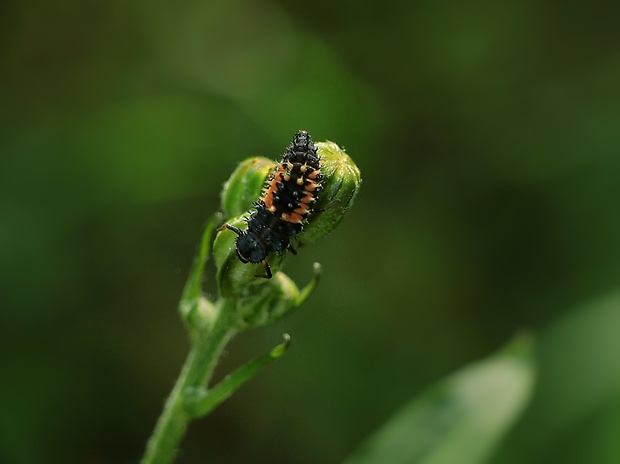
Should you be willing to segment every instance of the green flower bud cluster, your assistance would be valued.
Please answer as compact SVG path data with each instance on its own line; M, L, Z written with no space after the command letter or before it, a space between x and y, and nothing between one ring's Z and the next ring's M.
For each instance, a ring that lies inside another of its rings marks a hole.
M265 272L261 264L244 264L238 257L236 251L236 235L227 229L220 229L213 244L214 261L217 269L217 280L221 297L238 299L242 319L247 326L263 325L278 319L305 300L316 284L320 269L319 265L315 265L315 278L307 287L300 291L294 282L284 274L280 272L286 253L279 254L271 253L267 258L274 275L273 279L256 278ZM315 144L321 160L321 188L317 202L313 207L315 212L309 216L303 230L294 241L295 248L316 241L332 232L348 212L361 185L361 174L354 162L339 146L332 142L319 142ZM224 185L221 197L222 208L230 225L242 230L246 229L246 218L251 214L254 203L260 198L266 182L279 164L275 161L260 157L253 157L242 162Z

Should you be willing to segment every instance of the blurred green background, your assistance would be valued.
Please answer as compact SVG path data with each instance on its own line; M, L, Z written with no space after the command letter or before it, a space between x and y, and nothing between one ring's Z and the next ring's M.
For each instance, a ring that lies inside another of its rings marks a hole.
M620 463L620 207L620 4L600 1L442 2L364 2L204 1L156 2L12 1L0 5L0 461L8 463L136 463L190 345L175 308L205 220L217 209L220 188L239 161L250 156L278 157L298 128L345 147L363 171L364 185L351 213L334 235L288 259L286 271L301 284L310 279L314 260L323 264L322 284L301 310L277 325L248 333L233 341L217 371L220 376L279 342L282 332L292 334L292 349L209 417L190 426L178 463L338 463L411 397L452 371L495 350L521 328L530 328L538 337L540 377L533 404L494 457L493 463Z

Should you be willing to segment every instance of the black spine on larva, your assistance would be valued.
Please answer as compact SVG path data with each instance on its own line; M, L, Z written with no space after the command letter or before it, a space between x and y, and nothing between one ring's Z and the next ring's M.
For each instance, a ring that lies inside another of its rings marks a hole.
M295 135L293 140L283 156L283 162L289 162L294 163L307 164L315 169L320 169L320 164L319 157L311 137L307 131L299 130Z

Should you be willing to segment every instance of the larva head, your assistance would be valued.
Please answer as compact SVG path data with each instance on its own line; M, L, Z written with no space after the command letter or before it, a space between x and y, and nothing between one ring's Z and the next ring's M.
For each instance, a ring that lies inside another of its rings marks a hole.
M236 240L236 251L239 258L243 263L259 263L268 256L266 251L261 243L253 233L245 231L238 236Z
M267 252L260 246L256 246L257 236L255 232L247 230L247 214L230 219L224 226L219 229L213 244L213 256L217 272L217 282L220 295L224 297L239 297L256 293L258 287L265 285L273 279L257 278L257 276L264 276L267 272L263 262L266 258ZM273 253L268 257L270 270L275 278L281 269L284 253L279 254Z

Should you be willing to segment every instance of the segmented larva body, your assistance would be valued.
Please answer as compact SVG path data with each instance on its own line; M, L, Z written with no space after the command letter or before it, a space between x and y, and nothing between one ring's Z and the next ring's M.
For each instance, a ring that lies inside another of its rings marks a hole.
M301 232L308 216L313 213L313 206L316 202L321 188L321 162L311 137L305 130L299 130L286 150L278 166L267 182L261 198L254 205L255 209L247 219L247 229L243 231L227 223L226 227L238 234L236 241L236 249L239 259L245 263L263 263L267 274L261 277L271 278L272 274L265 257L271 252L281 253L286 250L296 253L290 242L291 238Z

